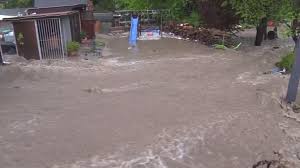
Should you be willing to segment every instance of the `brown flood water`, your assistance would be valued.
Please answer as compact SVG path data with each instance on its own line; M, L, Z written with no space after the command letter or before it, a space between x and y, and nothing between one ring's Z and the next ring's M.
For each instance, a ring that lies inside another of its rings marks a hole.
M285 47L273 51L274 43L268 42L264 47L258 48L252 47L238 51L225 51L215 50L199 44L173 39L139 42L138 49L128 50L127 39L110 39L103 58L96 61L85 60L41 63L36 61L28 63L16 63L10 66L0 68L0 167L9 168L173 168L249 168L258 161L277 158L272 152L297 144L297 140L291 140L289 132L296 132L300 125L282 116L282 111L276 100L280 99L284 94L288 78L280 75L265 75L261 73L271 69L281 53L286 51Z

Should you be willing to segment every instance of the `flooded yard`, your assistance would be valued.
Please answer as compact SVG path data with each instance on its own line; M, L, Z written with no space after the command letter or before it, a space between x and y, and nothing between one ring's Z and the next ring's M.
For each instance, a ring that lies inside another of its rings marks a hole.
M149 168L249 168L259 161L283 158L295 164L299 164L297 157L300 151L298 144L300 135L300 124L296 121L297 116L293 119L280 107L281 99L285 94L289 76L262 73L271 70L282 54L288 50L287 46L281 45L279 49L274 49L280 42L268 42L262 47L249 47L236 50L216 50L197 43L173 39L164 39L156 41L141 41L136 49L128 50L127 38L112 38L108 40L102 59L90 59L42 62L37 61L17 63L0 68L0 166L6 168Z

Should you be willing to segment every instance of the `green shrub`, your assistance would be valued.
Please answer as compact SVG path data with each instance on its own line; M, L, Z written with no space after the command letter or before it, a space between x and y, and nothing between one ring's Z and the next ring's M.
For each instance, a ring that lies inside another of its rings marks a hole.
M291 72L292 70L293 65L295 60L295 53L293 52L288 53L286 56L285 56L282 58L280 62L276 63L276 66L282 69L284 69L285 68L287 72Z
M97 47L105 47L105 45L106 45L104 41L97 39L95 42Z
M67 51L70 52L77 52L79 50L80 46L81 45L77 42L73 41L69 42L68 41L67 47Z
M199 27L202 23L202 19L200 15L195 11L193 11L188 17L184 18L184 22L186 22L194 26L195 27Z
M241 28L244 29L252 29L256 27L255 25L246 23L241 23Z
M80 32L80 38L83 39L87 37L87 36L86 32Z

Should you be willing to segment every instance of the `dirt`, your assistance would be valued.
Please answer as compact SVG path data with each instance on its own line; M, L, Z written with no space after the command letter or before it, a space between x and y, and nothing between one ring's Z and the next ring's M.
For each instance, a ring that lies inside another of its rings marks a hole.
M3 168L167 168L250 168L259 161L279 159L292 167L298 165L300 128L297 114L293 113L281 101L285 94L289 76L263 73L272 69L275 62L279 60L281 55L289 50L292 43L286 40L268 41L261 47L252 47L249 38L254 32L243 32L243 45L238 51L230 50L217 50L195 43L173 39L164 39L156 41L141 41L136 48L129 51L126 38L109 39L102 58L49 61L23 61L7 58L12 61L12 65L0 67L0 163ZM280 45L279 49L273 48Z

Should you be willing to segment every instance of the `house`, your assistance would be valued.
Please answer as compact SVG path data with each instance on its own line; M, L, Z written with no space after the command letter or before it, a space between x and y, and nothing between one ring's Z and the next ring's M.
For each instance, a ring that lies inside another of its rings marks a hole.
M95 37L95 33L94 29L95 21L93 14L94 7L93 6L92 0L35 0L34 3L34 8L30 9L27 10L27 14L40 14L58 12L73 11L77 11L79 12L80 20L81 24L80 31L85 32L87 35L88 39L92 39Z
M18 55L25 57L27 59L54 59L65 58L67 54L67 42L74 41L80 42L80 33L85 31L88 39L93 39L95 36L94 26L95 22L93 14L93 4L91 0L34 0L34 8L26 9L24 15L19 13L17 17L5 18L4 21L12 23L15 35L17 49Z
M33 14L3 19L13 24L18 54L19 56L23 56L27 59L59 59L67 57L67 43L71 41L80 41L80 26L79 11L66 11L62 12L57 12L47 13Z

